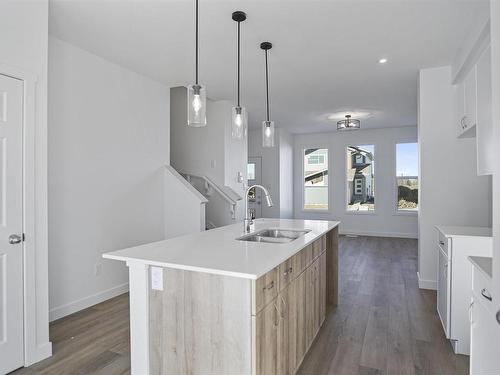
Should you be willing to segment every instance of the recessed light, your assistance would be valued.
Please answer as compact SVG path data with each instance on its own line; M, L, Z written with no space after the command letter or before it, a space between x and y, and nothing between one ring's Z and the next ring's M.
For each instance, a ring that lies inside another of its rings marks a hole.
M388 59L386 58L381 58L379 61L380 64L383 64L387 63Z

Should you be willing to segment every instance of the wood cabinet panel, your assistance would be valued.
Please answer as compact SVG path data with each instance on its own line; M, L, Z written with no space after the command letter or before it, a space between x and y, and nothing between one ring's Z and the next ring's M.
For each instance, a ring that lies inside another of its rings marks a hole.
M306 278L307 272L303 272L295 281L295 305L296 321L295 325L296 329L296 356L297 366L301 362L306 352L308 345L306 335Z
M296 258L292 257L287 260L279 265L278 270L279 268L279 289L280 291L286 288L291 281L296 277L295 268L294 261L295 263L295 259Z
M326 269L327 271L326 262L326 252L323 252L320 257L320 284L319 307L319 325L321 326L325 320L326 312Z
M276 298L278 294L279 282L279 266L278 266L263 276L258 279L254 282L254 289L253 293L254 297L253 309L253 313L256 314L265 306L270 302Z
M278 339L279 313L276 301L265 306L256 316L256 330L255 334L256 340L256 371L258 375L276 375L278 362Z
M288 287L279 294L278 299L280 315L280 321L278 331L278 358L277 375L292 375L295 373L296 365L296 316L296 284L294 280L288 286Z

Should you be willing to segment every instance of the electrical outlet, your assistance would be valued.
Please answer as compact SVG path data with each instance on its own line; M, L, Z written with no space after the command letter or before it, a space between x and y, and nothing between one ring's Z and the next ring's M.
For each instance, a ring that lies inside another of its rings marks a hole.
M100 263L96 263L94 266L94 273L96 277L99 277L102 273L102 264Z

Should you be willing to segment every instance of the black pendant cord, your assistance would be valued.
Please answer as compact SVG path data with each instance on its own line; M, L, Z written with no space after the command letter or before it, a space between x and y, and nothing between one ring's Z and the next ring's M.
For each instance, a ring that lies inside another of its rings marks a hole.
M268 123L270 118L269 103L269 86L268 67L268 51L266 48L265 52L265 56L266 72L266 109L267 121Z
M195 71L196 69L195 75L196 77L195 82L197 86L198 84L198 0L195 0L195 14L196 12L195 21L195 35L196 33L195 40L195 49L196 47L195 54Z
M237 76L237 106L239 109L240 105L240 25L241 21L237 23L238 27L238 50L237 63L238 67Z

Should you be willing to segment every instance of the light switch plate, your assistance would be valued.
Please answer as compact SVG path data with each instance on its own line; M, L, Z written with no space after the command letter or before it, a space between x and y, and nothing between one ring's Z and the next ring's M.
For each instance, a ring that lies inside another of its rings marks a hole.
M163 269L160 267L153 267L155 266L151 267L151 287L154 291L155 290L163 291Z

